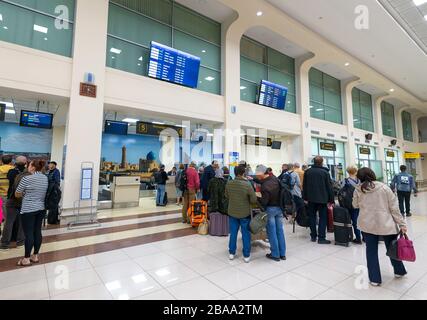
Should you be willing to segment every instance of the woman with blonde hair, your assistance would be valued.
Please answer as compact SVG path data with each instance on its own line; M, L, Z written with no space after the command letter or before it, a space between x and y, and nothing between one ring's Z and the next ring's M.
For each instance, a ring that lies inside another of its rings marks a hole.
M346 170L348 174L348 178L343 181L343 188L346 187L351 193L351 198L352 200L355 188L359 185L360 181L357 177L358 168L355 166L349 166ZM362 244L362 239L360 230L358 229L358 225L359 209L354 207L350 204L348 208L351 217L355 238L352 243L358 244Z

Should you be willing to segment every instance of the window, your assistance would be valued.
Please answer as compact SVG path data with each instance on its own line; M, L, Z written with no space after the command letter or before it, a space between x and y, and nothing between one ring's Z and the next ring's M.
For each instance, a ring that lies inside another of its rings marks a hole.
M381 103L381 109L382 119L383 133L384 135L392 137L396 137L396 128L395 121L394 106L391 104L384 101L384 102Z
M364 145L356 144L356 156L357 164L359 168L366 167L371 168L375 172L378 181L384 181L383 172L383 165L382 161L377 159L377 148L368 145ZM369 152L366 151L369 150Z
M221 94L221 24L216 22L170 0L110 0L107 47L107 66L124 71L146 76L149 62L149 54L151 41L155 41L200 57L201 61L198 89L204 91L216 94ZM111 52L111 48L117 49L117 53Z
M257 103L257 97L260 84L262 80L267 80L284 86L288 88L288 92L285 110L289 112L296 113L296 100L295 77L295 60L275 50L247 37L243 37L241 41L241 100L253 103Z
M413 135L412 120L411 113L404 111L402 113L402 120L403 136L404 140L413 142Z
M342 124L343 122L341 94L341 84L339 80L312 67L309 73L310 91L310 107L311 117L336 123Z
M353 115L354 127L365 131L374 132L374 124L372 103L372 99L371 95L357 88L353 88L352 92L353 108Z
M6 2L0 1L0 13L1 17L0 24L0 40L44 51L69 57L72 57L72 51L74 20L74 16L75 0L13 0ZM54 12L58 6L64 6L68 8L68 20L61 21L57 20L61 13ZM56 28L59 21L62 28Z

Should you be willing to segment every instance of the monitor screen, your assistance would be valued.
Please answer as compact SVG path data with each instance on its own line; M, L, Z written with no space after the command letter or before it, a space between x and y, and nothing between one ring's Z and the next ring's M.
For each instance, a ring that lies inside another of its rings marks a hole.
M272 149L276 150L280 150L282 145L282 142L280 141L273 141L272 144Z
M198 84L199 73L201 58L178 50L158 43L153 41L151 44L151 50L150 55L148 76L154 78L174 83L193 88L196 88Z
M21 113L20 122L20 126L31 127L35 128L48 129L52 129L53 115L54 114L35 112L22 110Z
M262 80L260 88L259 99L258 103L261 105L281 110L285 110L288 88L265 80Z
M122 135L126 135L128 134L128 130L129 124L126 122L122 122L116 121L106 120L105 125L105 133L109 134Z

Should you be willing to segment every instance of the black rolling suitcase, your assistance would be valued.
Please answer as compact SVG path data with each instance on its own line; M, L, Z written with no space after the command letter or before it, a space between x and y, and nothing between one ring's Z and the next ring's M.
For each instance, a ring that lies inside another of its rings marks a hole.
M340 245L348 247L350 242L353 240L353 233L351 217L348 209L342 207L336 206L333 213L334 219L334 227L335 245Z

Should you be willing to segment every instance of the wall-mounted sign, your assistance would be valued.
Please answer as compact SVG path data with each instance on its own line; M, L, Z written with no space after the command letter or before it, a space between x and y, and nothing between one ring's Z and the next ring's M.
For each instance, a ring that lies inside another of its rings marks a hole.
M244 139L245 144L248 145L263 146L272 147L273 143L273 141L271 138L259 137L245 136Z
M96 98L97 96L97 86L92 84L86 83L80 83L80 95L83 96L92 98Z
M337 150L336 145L337 144L331 143L320 142L320 149L322 150L329 151L333 151L335 152Z
M392 158L396 157L395 156L395 152L391 151L387 151L386 153L387 157Z
M421 159L421 157L422 157L420 153L405 153L404 156L405 159Z
M183 128L170 125L163 125L155 124L144 122L137 122L136 127L136 133L139 134L145 135L160 136L163 131L167 129L171 129L177 132L179 137L182 138L183 136Z
M365 155L371 155L371 149L366 147L360 147L359 152L360 150L360 154Z

